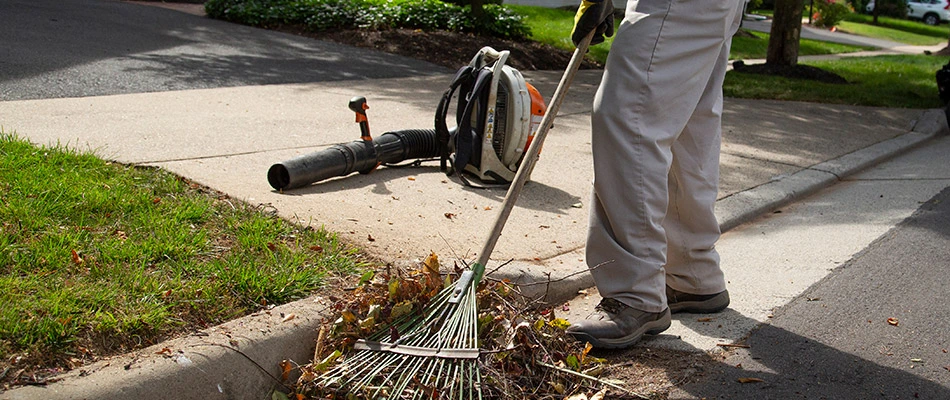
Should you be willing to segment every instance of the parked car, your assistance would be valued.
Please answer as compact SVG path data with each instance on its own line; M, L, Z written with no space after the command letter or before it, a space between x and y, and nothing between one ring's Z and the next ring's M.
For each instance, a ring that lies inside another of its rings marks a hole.
M950 22L950 1L946 0L907 0L907 18L920 20L926 24L931 25L937 25L943 22ZM872 13L874 9L875 3L873 0L868 3L865 12Z

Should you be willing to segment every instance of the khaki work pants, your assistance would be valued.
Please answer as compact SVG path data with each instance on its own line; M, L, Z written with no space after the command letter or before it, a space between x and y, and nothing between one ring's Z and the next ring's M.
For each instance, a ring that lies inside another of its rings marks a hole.
M713 210L718 190L722 103L722 84L727 65L732 35L738 30L742 9L740 0L629 0L624 20L617 31L593 105L592 124L592 147L594 163L594 179L586 254L587 262L601 295L647 312L660 312L666 308L665 285L691 294L712 294L725 290L725 281L714 246L721 233Z

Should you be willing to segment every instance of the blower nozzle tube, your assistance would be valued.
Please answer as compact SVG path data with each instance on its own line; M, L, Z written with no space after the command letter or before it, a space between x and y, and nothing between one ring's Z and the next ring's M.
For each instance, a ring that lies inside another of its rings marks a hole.
M440 156L439 144L435 130L412 129L384 133L374 140L359 140L348 143L334 145L326 149L272 165L267 174L270 185L277 190L286 190L306 186L329 178L348 175L354 172L369 173L379 165L396 163L411 159L431 158Z

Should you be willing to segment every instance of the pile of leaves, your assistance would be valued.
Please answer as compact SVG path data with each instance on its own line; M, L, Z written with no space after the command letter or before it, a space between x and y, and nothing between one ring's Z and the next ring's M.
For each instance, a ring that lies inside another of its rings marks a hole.
M568 338L564 332L570 323L556 315L556 310L535 299L527 298L510 282L485 278L477 288L479 355L478 363L482 378L482 396L487 399L564 399L583 400L603 398L608 389L612 391L611 398L629 398L617 384L605 379L598 379L607 366L606 360L589 355L591 347ZM449 274L440 274L438 257L431 253L416 271L407 271L390 267L383 271L363 275L359 285L347 299L332 299L336 320L326 322L321 330L312 363L301 367L302 374L295 385L296 398L354 399L365 398L359 394L338 394L338 388L323 388L318 384L320 375L342 362L353 353L352 347L356 340L382 332L398 337L391 322L403 314L420 312L434 296L444 288L452 285L464 270L456 263Z

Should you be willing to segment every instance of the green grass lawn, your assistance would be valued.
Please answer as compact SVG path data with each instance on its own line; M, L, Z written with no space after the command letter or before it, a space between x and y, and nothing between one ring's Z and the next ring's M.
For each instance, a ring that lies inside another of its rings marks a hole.
M761 32L746 31L755 37L747 37L738 35L733 38L730 59L735 60L762 59L766 58L768 48L769 34ZM875 49L871 47L857 46L805 39L800 39L799 56L837 54L848 53Z
M950 36L950 25L946 24L935 26L930 26L918 21L904 20L885 17L879 17L878 24L874 25L872 16L863 14L851 13L838 26L840 31L872 38L889 40L910 45L935 45L947 43Z
M938 108L943 106L937 95L935 72L946 63L947 59L922 55L881 56L846 58L840 60L803 63L839 74L848 80L850 84L838 85L729 71L724 84L724 95L729 97L803 101L838 104L845 104L903 108Z
M261 309L267 305L283 303L304 297L324 286L328 276L361 270L354 251L341 244L334 235L323 230L295 226L265 210L236 201L157 169L132 167L109 162L61 147L37 147L9 133L0 133L0 320L0 360L21 356L39 363L56 363L64 358L129 350L132 344L147 345L181 329L209 326Z
M569 37L573 27L574 11L531 6L509 5L509 7L521 14L525 17L525 21L531 30L531 40L551 45L557 48L571 51L575 48ZM588 53L588 57L601 63L605 61L614 37L608 37L605 42L597 45L591 46Z
M524 16L527 24L531 30L531 39L538 42L549 44L557 48L568 50L572 50L574 46L569 37L573 24L574 12L567 10L546 8L530 6L513 6L509 6ZM733 39L732 49L730 59L762 59L766 58L769 37L768 33L750 32L756 37L744 37L738 36ZM870 47L855 46L804 39L800 43L800 55L821 55L854 52L871 49ZM604 63L613 41L612 37L607 39L605 43L593 46L590 50L588 56L592 59Z

